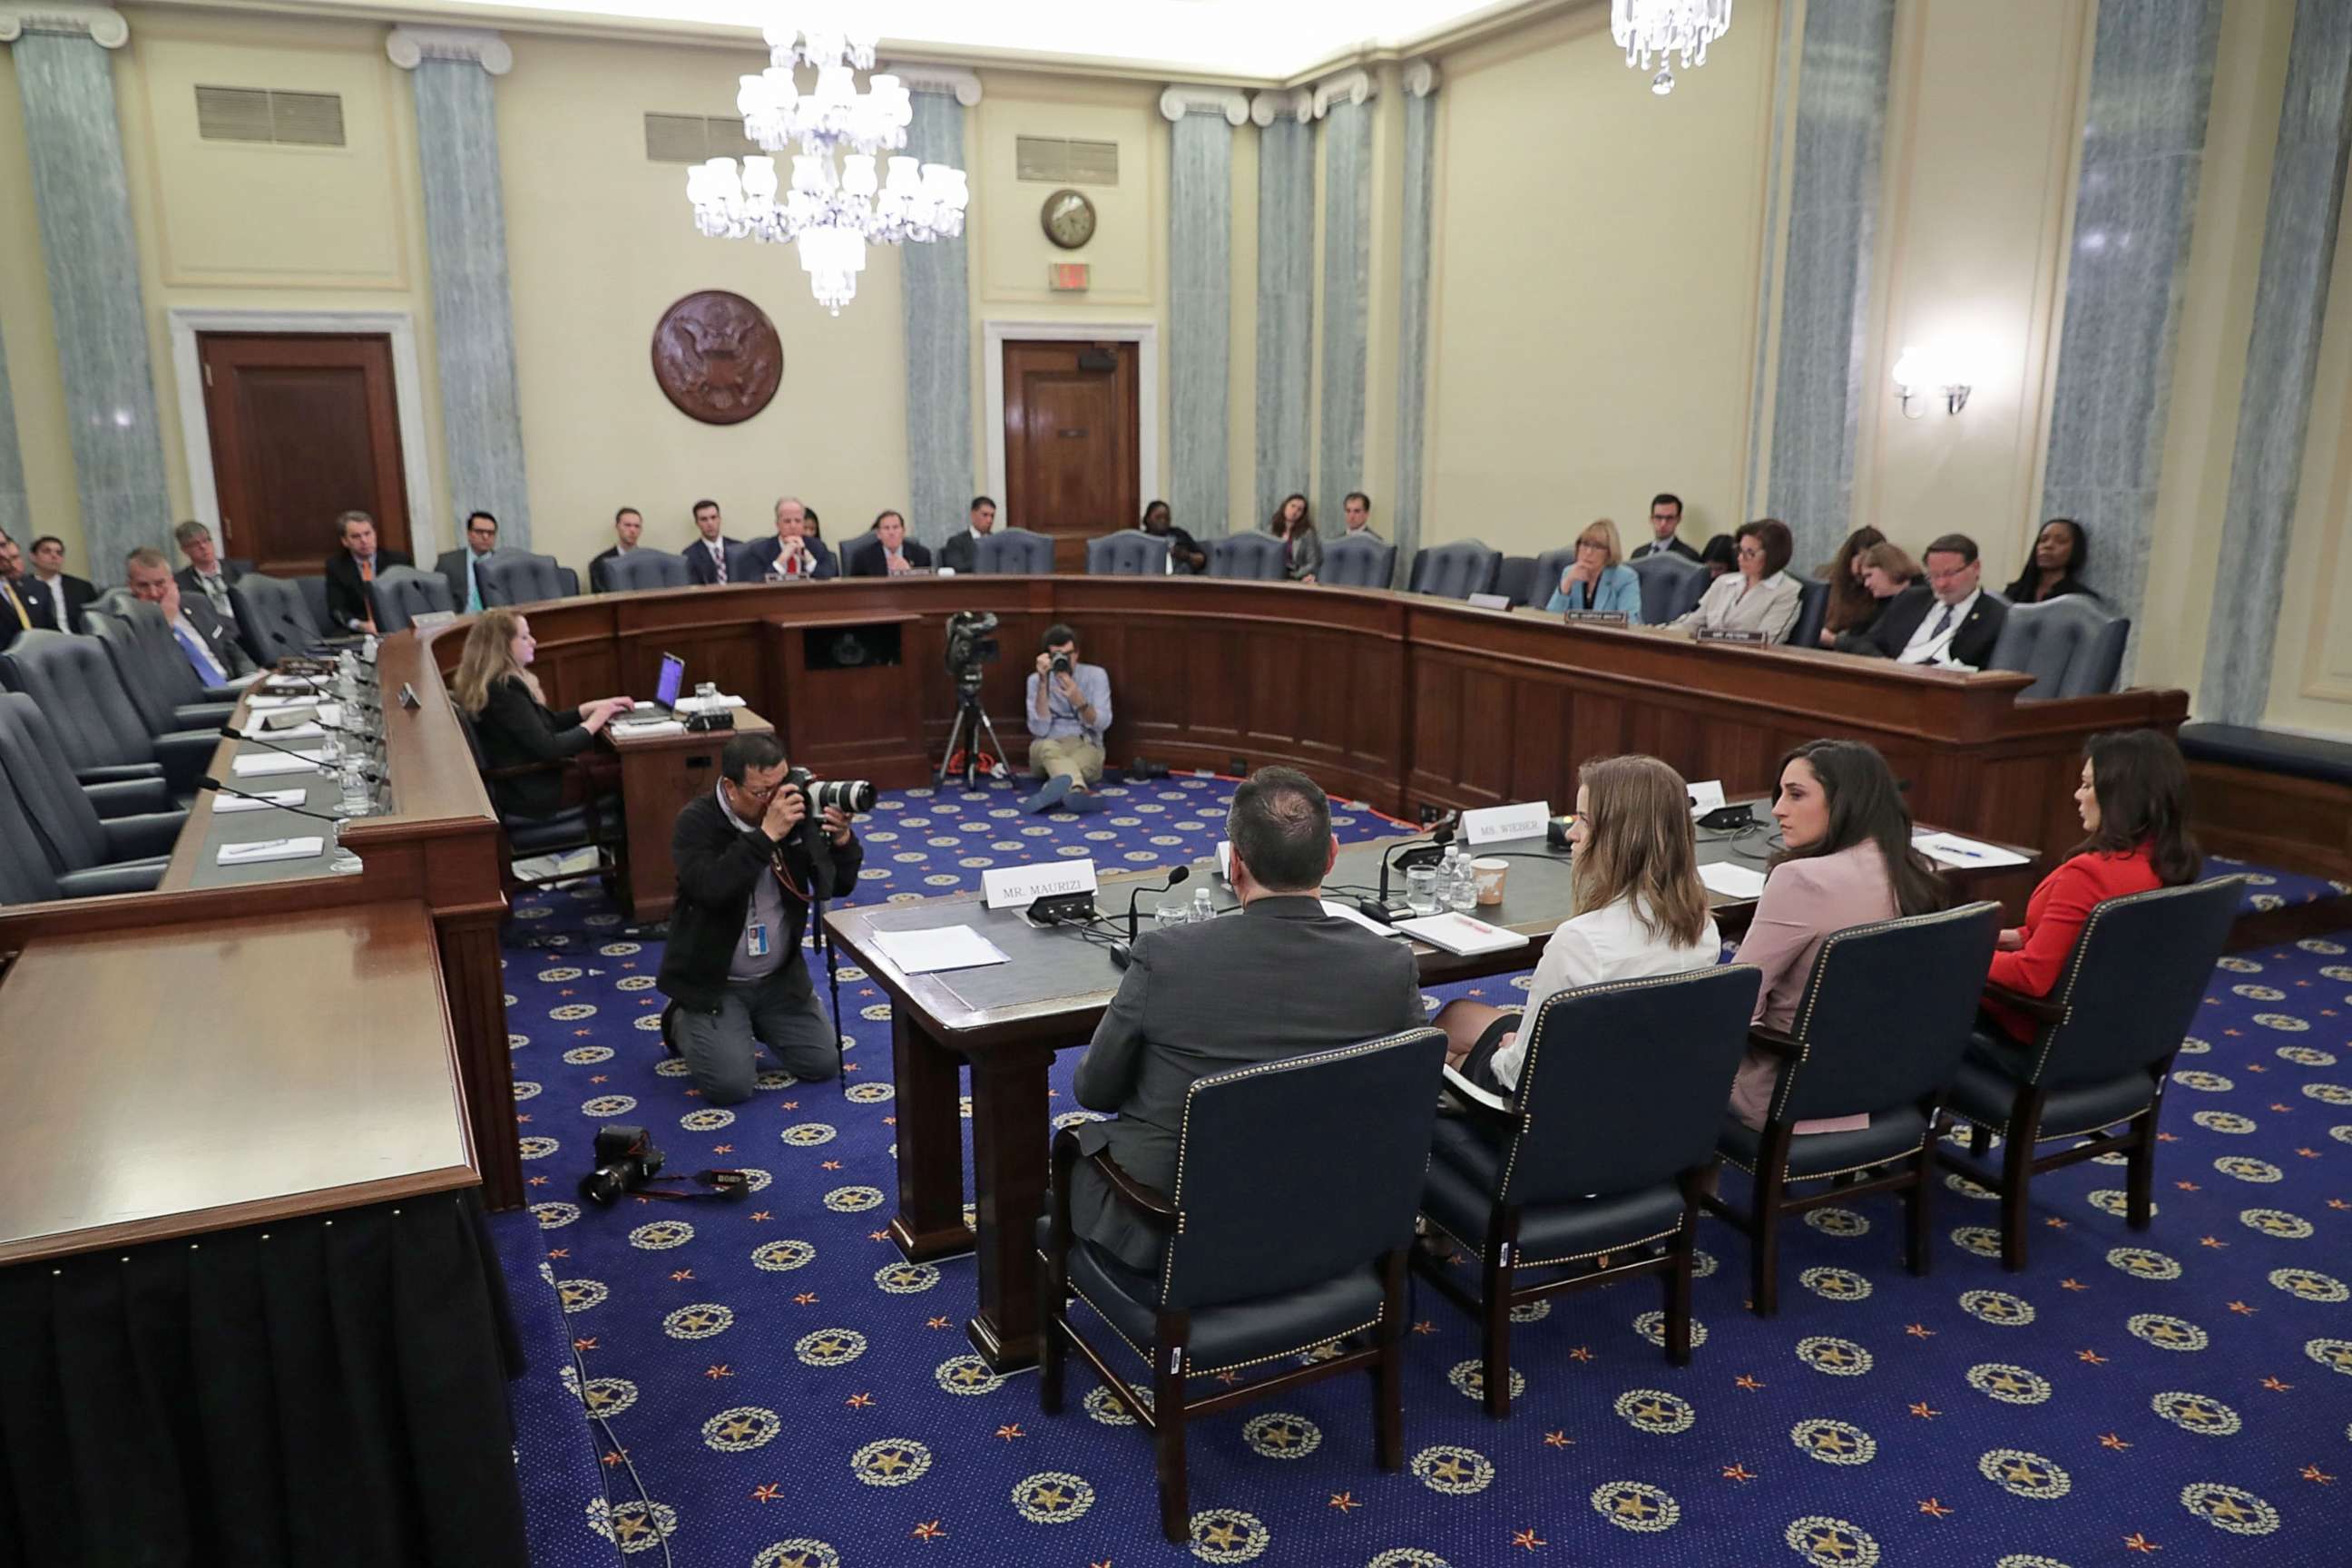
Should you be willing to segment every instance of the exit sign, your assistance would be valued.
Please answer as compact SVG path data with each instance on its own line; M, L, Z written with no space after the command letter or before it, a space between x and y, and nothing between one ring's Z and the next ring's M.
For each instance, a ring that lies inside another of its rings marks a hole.
M1049 285L1053 291L1086 291L1089 287L1090 264L1080 262L1049 264Z

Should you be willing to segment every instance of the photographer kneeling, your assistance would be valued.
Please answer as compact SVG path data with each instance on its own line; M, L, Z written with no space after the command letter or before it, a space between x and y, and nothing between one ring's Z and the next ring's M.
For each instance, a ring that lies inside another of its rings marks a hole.
M864 853L845 810L829 805L822 813L822 833L809 830L807 795L787 771L784 749L772 733L747 733L726 742L716 791L686 805L672 835L678 890L656 984L674 1003L667 1015L669 1042L683 1057L708 1105L740 1103L754 1093L757 1048L764 1044L785 1070L804 1080L832 1078L838 1066L836 1034L818 1005L800 944L813 902L854 886Z

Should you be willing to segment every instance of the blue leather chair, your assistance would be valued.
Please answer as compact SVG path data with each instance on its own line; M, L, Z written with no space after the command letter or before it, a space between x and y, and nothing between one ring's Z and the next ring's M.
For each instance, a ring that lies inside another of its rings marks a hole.
M561 567L552 556L501 549L476 565L476 578L485 606L521 605L573 596L566 592Z
M62 751L79 780L88 783L159 776L167 779L175 805L193 795L194 779L205 770L221 739L210 729L152 733L139 716L108 653L91 637L36 629L21 634L0 657L0 673L9 689L30 696L50 721Z
M1502 553L1471 539L1423 549L1414 556L1409 591L1465 600L1475 594L1492 593L1502 565Z
M1209 577L1258 581L1283 581L1286 575L1286 550L1284 541L1264 533L1231 535L1209 542L1210 563L1206 574Z
M1527 602L1539 608L1549 604L1558 589L1561 576L1575 563L1576 548L1572 545L1546 552L1535 557L1535 572L1531 595Z
M379 574L370 589L378 629L386 634L409 629L417 615L449 612L454 609L454 599L447 581L438 573L410 567L392 567Z
M692 586L693 581L690 567L682 556L659 550L643 549L614 557L604 564L604 574L610 592L630 592Z
M1323 566L1317 575L1321 585L1388 589L1394 585L1397 548L1394 544L1362 537L1342 537L1325 543Z
M1050 574L1054 570L1054 544L1051 538L1036 531L1002 527L977 540L974 549L974 574Z
M335 624L330 611L325 576L321 574L290 579L301 595L310 624L315 627L330 627ZM241 579L238 585L243 590L252 579Z
M0 767L28 810L29 832L41 845L62 897L149 891L159 884L187 813L172 807L163 780L157 778L94 786L98 796L78 781L42 711L28 696L0 695Z
M300 582L249 573L236 582L236 591L243 596L249 614L248 629L257 645L257 658L272 665L283 658L300 656L325 641L321 620L315 619ZM323 578L320 578L320 602L323 607Z
M1505 556L1498 568L1491 592L1505 596L1513 605L1524 605L1536 602L1538 564L1535 558L1524 556Z
M1147 534L1137 529L1089 540L1087 551L1088 574L1129 575L1165 575L1169 539Z
M1828 583L1791 571L1786 574L1800 586L1800 601L1798 613L1783 640L1786 645L1802 647L1817 647L1827 612L1829 591Z
M2111 615L2098 601L2086 595L2071 595L2042 602L2011 605L1989 662L1990 668L2026 672L2035 677L2034 683L2018 695L2021 701L2104 695L2115 690L2130 628L2130 619Z

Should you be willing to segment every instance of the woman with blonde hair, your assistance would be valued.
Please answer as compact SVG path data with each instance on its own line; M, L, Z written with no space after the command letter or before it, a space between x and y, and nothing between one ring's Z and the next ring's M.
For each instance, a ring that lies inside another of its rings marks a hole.
M1549 613L1583 612L1624 613L1630 625L1642 625L1640 582L1635 571L1623 563L1619 531L1612 520L1600 519L1588 525L1577 538L1573 562L1564 570L1546 607Z
M493 770L556 762L585 752L614 714L634 707L633 700L625 696L601 699L573 710L551 710L530 668L536 646L524 615L502 605L483 611L471 625L451 688L458 706L473 723L486 768ZM543 817L563 809L561 776L550 771L493 781L492 793L500 814Z
M1481 1089L1514 1093L1528 1044L1519 1026L1556 993L1601 982L1670 974L1707 967L1718 961L1720 939L1697 868L1696 837L1685 782L1674 769L1653 756L1630 755L1587 762L1579 773L1575 816L1569 836L1574 849L1572 917L1557 928L1533 975L1523 1016L1465 999L1448 1004L1433 1020L1448 1036L1448 1062Z

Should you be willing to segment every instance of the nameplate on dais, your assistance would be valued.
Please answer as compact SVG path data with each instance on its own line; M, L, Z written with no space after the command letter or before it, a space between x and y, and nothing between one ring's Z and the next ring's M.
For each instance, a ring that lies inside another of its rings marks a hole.
M1097 889L1097 870L1091 858L1044 864L983 871L983 891L987 909L1024 908L1041 897L1077 893L1092 893Z
M1465 811L1461 816L1461 841L1474 847L1513 839L1543 837L1549 814L1548 802L1537 801Z

